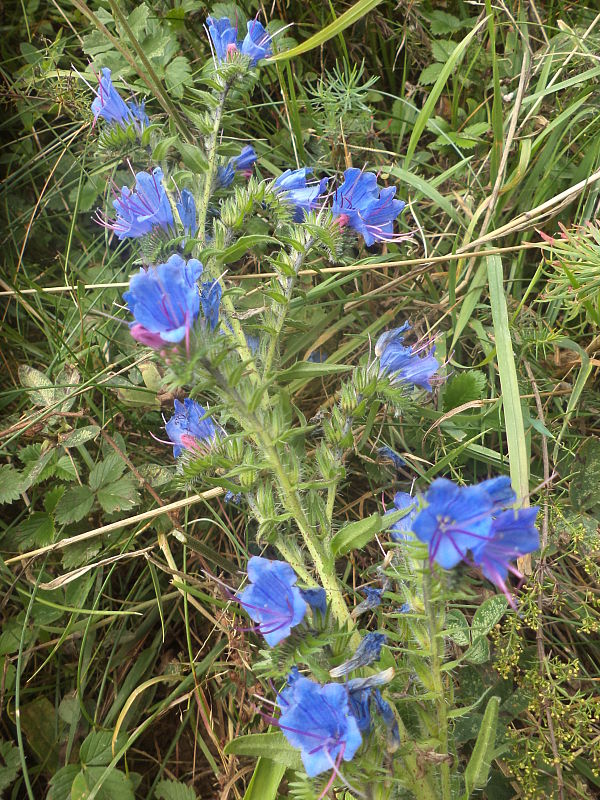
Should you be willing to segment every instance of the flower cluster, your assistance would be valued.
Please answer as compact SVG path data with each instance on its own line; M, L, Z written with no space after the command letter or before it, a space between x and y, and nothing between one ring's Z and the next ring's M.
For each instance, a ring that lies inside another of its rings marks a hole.
M410 523L393 533L407 537L407 530L411 530L420 541L428 544L430 562L435 562L445 569L451 569L461 561L477 564L487 578L501 589L512 603L512 598L506 585L508 572L523 577L510 562L539 548L539 534L535 526L538 507L515 510L507 507L516 502L516 496L506 475L484 481L474 486L461 487L446 479L435 479L424 496L424 507L416 513L410 514ZM394 502L398 508L405 508L406 497L397 495Z
M224 62L234 54L239 52L248 57L253 67L260 61L272 54L272 38L261 23L255 19L248 22L246 35L242 41L238 41L238 32L237 25L233 26L228 18L215 19L209 16L207 20L208 31L213 45L215 56L218 62Z

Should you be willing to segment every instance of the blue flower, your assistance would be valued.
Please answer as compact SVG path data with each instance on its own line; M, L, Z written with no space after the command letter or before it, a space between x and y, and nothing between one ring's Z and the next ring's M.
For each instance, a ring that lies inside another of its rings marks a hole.
M300 589L303 598L314 611L318 611L325 618L327 611L327 599L325 590L320 587L315 587L316 588Z
M191 237L195 236L197 228L196 213L196 206L194 197L191 191L184 189L181 192L180 199L176 206L182 224L186 235Z
M467 551L473 549L491 537L493 502L488 493L480 487L460 487L446 479L436 479L429 488L425 496L426 506L417 515L412 525L412 529L418 539L429 544L429 556L430 562L436 561L443 569L450 569L466 556Z
M290 635L291 629L302 621L306 613L307 605L299 588L295 585L297 578L291 566L285 562L271 560L254 556L248 561L248 577L251 584L235 597L257 624L257 628L264 637L268 645L272 647Z
M94 121L101 117L110 124L117 124L125 128L133 121L131 110L116 90L111 79L111 70L107 68L103 68L95 98L92 103L91 107L94 114Z
M377 453L381 456L390 460L396 469L400 469L401 467L406 465L406 461L397 453L393 449L388 446L383 446L377 449Z
M210 37L213 44L217 60L221 62L225 61L229 53L238 49L237 34L237 26L233 27L227 17L216 20L209 16L206 20Z
M129 291L122 295L135 319L129 330L135 339L154 348L159 348L167 344L179 342L188 337L191 327L199 314L200 298L196 282L204 270L202 265L197 259L190 259L187 263L180 255L174 254L164 263L148 269L142 269L130 279Z
M348 697L351 713L355 716L360 732L369 732L372 726L371 715L371 702L373 689L386 684L391 680L394 674L393 667L378 673L367 678L358 678L349 680L345 685Z
M137 130L140 133L151 123L145 111L145 101L138 103L134 101L131 101L126 104L131 113L132 119Z
M435 349L434 345L424 356L419 355L428 345L421 346L416 349L403 344L404 334L411 326L406 323L400 327L385 332L378 338L375 348L375 354L379 357L380 363L379 375L383 376L387 374L392 384L413 384L428 391L432 390L430 379L439 369L439 364L434 356Z
M250 62L253 67L258 63L258 61L271 55L272 51L271 41L272 37L258 20L254 19L247 23L247 33L241 45L241 52L252 60Z
M120 239L141 237L149 233L157 226L167 231L174 225L172 212L168 197L162 184L163 174L161 168L155 168L150 175L148 172L140 172L136 174L135 188L133 192L127 187L123 187L120 196L113 201L113 205L117 213L116 220L101 221L104 225L114 231Z
M361 590L366 599L357 605L352 611L352 617L356 617L367 611L377 607L381 604L382 595L384 590L380 588L366 587Z
M395 752L400 745L400 736L398 723L393 710L390 704L384 700L379 689L375 689L374 694L376 709L382 718L385 725L388 730L388 742L390 751Z
M390 531L391 538L395 542L409 541L413 539L410 534L414 520L417 514L417 499L405 492L397 492L394 497L393 501L396 512L406 510L407 514L392 525Z
M490 497L493 503L494 510L500 510L505 507L513 505L516 501L516 494L512 488L510 476L499 476L497 477L485 480L479 483L478 487L484 489Z
M331 677L341 677L357 669L371 664L379 660L381 653L381 649L387 638L385 634L374 632L369 632L364 637L352 657L342 664L330 670L329 673Z
M296 170L286 170L276 179L273 186L274 190L294 206L293 218L295 222L301 222L309 211L317 207L317 200L326 190L328 179L324 178L319 181L307 183L307 176L313 172L311 168L304 167Z
M252 146L249 145L244 147L238 156L230 159L226 165L217 167L217 180L219 185L226 188L232 184L236 173L239 172L246 177L250 177L252 173L252 167L258 157Z
M184 450L200 452L204 449L210 449L217 437L217 432L215 424L210 416L206 416L207 412L205 408L190 398L185 398L183 404L175 398L174 405L175 413L164 426L170 441L173 445L173 454L176 459Z
M209 325L211 330L215 330L219 322L219 315L220 303L222 295L222 289L220 283L215 280L202 282L200 297L200 301L204 317Z
M388 241L394 238L393 223L406 205L403 201L395 200L396 187L380 188L377 183L377 176L373 173L364 172L358 169L352 168L344 172L344 182L335 192L331 209L333 214L339 218L340 225L348 225L362 235L368 247L378 241Z
M357 722L350 708L347 690L343 684L330 683L321 685L296 674L291 675L291 684L278 695L277 701L282 712L277 723L292 746L299 748L307 776L313 777L331 769L337 770L342 760L350 762L363 741Z
M539 549L539 533L534 524L539 510L538 507L516 510L510 509L502 512L493 520L491 528L491 537L481 541L472 547L472 555L474 563L480 566L484 575L504 592L512 604L512 600L506 586L506 582L509 571L521 578L520 573L509 563L515 559ZM488 482L483 482L480 487Z
M323 363L327 360L328 356L327 352L319 348L311 352L306 360L311 363Z

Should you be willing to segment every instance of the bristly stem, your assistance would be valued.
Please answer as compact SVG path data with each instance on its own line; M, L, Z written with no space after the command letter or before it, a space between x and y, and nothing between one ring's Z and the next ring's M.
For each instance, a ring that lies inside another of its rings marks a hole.
M444 629L445 619L445 608L443 602L435 603L432 596L432 578L429 566L426 562L423 571L423 600L425 608L431 655L431 675L435 698L437 733L442 751L441 755L445 757L441 764L441 778L442 800L451 800L450 766L448 760L448 727L447 702L442 673L442 658L439 647L439 633Z

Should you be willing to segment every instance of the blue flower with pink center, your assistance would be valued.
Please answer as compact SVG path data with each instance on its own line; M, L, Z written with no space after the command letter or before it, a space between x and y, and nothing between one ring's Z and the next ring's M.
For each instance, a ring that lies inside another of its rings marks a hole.
M397 187L379 188L376 174L352 168L344 172L344 181L335 192L333 196L331 211L339 220L341 226L349 226L363 236L366 245L370 246L377 242L394 240L396 237L393 230L394 222L406 205L403 201L394 199Z

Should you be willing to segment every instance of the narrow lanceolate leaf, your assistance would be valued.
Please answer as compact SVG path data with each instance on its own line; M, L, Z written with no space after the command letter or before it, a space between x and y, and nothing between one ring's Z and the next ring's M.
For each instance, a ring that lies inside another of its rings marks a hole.
M482 722L473 751L465 772L465 782L466 790L462 800L467 800L474 789L482 789L486 785L494 752L500 698L494 695L488 702Z
M529 466L524 425L515 359L510 332L506 299L504 291L502 262L499 256L493 255L486 257L490 300L503 405L504 417L509 459L511 481L519 502L524 506L528 506L529 484ZM519 559L520 568L528 572L531 564L530 556Z
M278 789L285 773L286 767L262 756L258 760L251 780L244 796L244 800L276 800L278 793Z
M309 51L321 45L330 39L338 35L348 27L356 22L377 6L382 0L359 0L359 1L324 28L316 34L296 47L273 56L267 61L281 61L290 59Z

